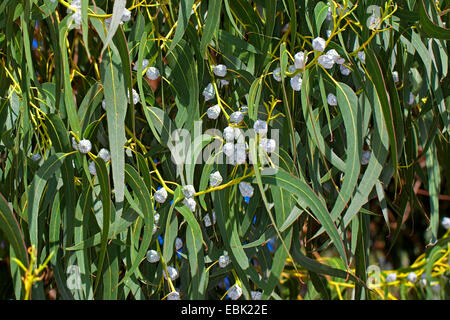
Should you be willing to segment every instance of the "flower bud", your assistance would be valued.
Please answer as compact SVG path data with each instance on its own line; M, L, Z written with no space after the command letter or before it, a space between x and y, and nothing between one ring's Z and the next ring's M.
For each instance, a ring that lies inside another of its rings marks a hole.
M86 154L90 152L92 148L92 145L90 141L86 139L82 139L84 140L80 140L80 142L78 144L78 149L81 153Z
M327 101L328 105L333 106L337 106L337 98L334 94L330 93L327 97Z
M105 161L106 162L108 162L111 158L110 154L108 150L104 148L103 148L99 151L98 156L99 157Z
M195 212L196 204L195 200L192 198L186 198L183 200L183 204L189 208L191 212Z
M299 52L295 54L294 59L294 64L296 69L304 69L307 61L307 57L305 54L305 52Z
M154 195L154 199L159 203L164 203L166 200L168 195L166 190L162 187L156 191Z
M210 180L209 178L210 186L211 187L216 187L220 185L222 183L223 179L219 171L216 171L210 175Z
M207 101L212 100L215 96L215 91L213 86L212 83L209 83L204 89L202 94L203 94L205 101Z
M323 38L319 37L316 37L312 42L312 46L315 51L318 51L323 52L325 48L326 42Z
M259 134L263 135L267 133L268 129L267 122L263 120L257 119L259 120L256 120L253 127L256 133Z
M212 68L215 75L219 77L225 77L227 72L227 67L225 65L221 64L217 65L212 67Z
M240 182L239 185L239 189L243 197L252 197L254 192L254 188L248 183L244 182Z
M159 261L160 260L160 256L158 252L155 250L149 250L146 254L147 261L151 263L155 263Z
M229 254L225 254L220 256L218 261L219 265L221 268L225 268L227 266L231 263L231 260L229 256L227 255Z
M151 80L155 80L159 78L160 74L159 70L155 67L151 66L153 67L149 67L146 72L146 76Z
M216 105L212 106L207 109L207 115L209 119L217 119L221 111L220 107L217 103Z
M242 112L238 111L235 111L237 112L233 112L230 116L230 122L234 124L239 124L243 121L244 117L244 115Z
M290 83L293 90L295 91L299 91L301 90L302 80L300 76L298 74L290 79Z
M333 58L325 54L326 55L321 55L317 60L320 65L326 69L330 69L334 66L334 62L335 63Z
M232 300L236 300L240 298L242 294L242 290L240 286L238 284L234 284L228 291L228 295Z
M182 187L182 191L183 195L187 198L192 198L195 194L195 189L193 185L186 185Z

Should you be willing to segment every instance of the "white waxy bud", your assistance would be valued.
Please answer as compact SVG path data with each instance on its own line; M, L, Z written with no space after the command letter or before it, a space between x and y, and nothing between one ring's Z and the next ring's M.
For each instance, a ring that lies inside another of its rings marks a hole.
M248 183L244 182L240 182L239 185L239 189L243 197L252 197L254 192L254 188Z
M240 298L242 294L242 289L238 284L234 284L228 291L228 295L232 300L236 300Z
M205 227L209 227L216 223L216 216L215 211L212 211L212 220L211 222L211 218L209 214L206 214L204 218L204 221Z
M220 81L220 85L223 87L224 86L229 85L229 81L224 79L221 79Z
M411 105L414 103L415 99L415 97L411 91L409 94L409 99L408 104Z
M189 208L191 212L195 212L196 207L196 203L194 199L192 198L186 198L183 200L183 204Z
M106 162L108 162L111 158L110 154L108 150L104 148L102 148L98 153L98 157L99 157L105 161Z
M239 124L243 121L244 117L244 114L242 112L238 111L236 111L231 114L229 119L231 123L235 124Z
M244 105L240 107L239 110L240 111L244 113L244 112L248 112L248 106L246 105Z
M78 149L81 153L86 154L90 152L92 148L92 145L90 141L86 139L81 139L78 145Z
M225 65L221 64L217 65L212 67L212 68L215 75L219 77L225 77L227 73L227 67Z
M220 185L222 183L223 179L219 171L215 171L214 173L211 173L209 181L210 183L210 187L216 187Z
M135 106L138 102L139 104L140 99L139 95L135 89L132 89L133 103ZM128 103L132 103L130 101L129 91L127 90Z
M393 79L395 83L399 82L399 78L398 73L397 71L393 71L392 74Z
M251 296L252 300L261 300L262 294L262 292L256 291L251 291Z
M179 276L179 274L176 268L172 267L173 266L168 266L167 269L167 274L164 270L164 277L167 281L168 277L166 276L169 276L172 281L176 280Z
M209 83L204 89L202 94L203 94L205 101L207 101L212 100L215 96L215 91L213 86L212 83Z
M78 147L78 143L77 143L75 138L73 136L72 138L72 145L73 149L77 151L79 150Z
M235 153L234 151L235 163L238 164L244 164L246 161L246 145L243 143L236 143L235 146Z
M155 201L157 201L159 203L164 203L166 200L168 195L167 191L163 188L161 187L160 189L155 192L154 197Z
M294 59L294 64L297 70L298 69L304 69L307 61L307 57L305 54L305 52L299 52L295 54Z
M209 119L217 119L220 114L221 110L219 105L217 104L213 106L212 106L207 109L207 115Z
M195 189L193 185L186 185L182 187L182 191L183 195L187 198L192 198L195 194Z
M320 65L326 69L331 69L334 65L335 62L334 62L333 58L325 54L326 55L321 55L317 60Z
M327 30L326 31L327 38L330 38L332 33L333 32L329 29Z
M30 156L32 157L31 158L32 160L37 162L38 161L41 159L41 155L39 154L34 154Z
M365 52L363 51L359 51L357 55L358 59L359 58L362 63L365 63L365 57L366 59Z
M177 237L175 240L175 247L177 251L181 249L183 246L183 242L181 238Z
M448 217L444 217L441 222L441 224L443 227L443 228L447 230L450 229L450 218Z
M224 139L228 142L232 142L234 140L235 136L235 131L233 127L232 127L229 126L224 129L223 134Z
M131 18L131 11L127 10L129 9L124 8L122 18L121 17L122 22L126 22L130 20Z
M297 70L295 66L296 65L289 65L288 67L288 71L289 73L293 73Z
M415 283L417 280L417 274L413 272L410 272L407 276L407 280L412 283Z
M267 122L263 120L257 119L259 120L256 120L253 127L256 133L263 135L267 133L268 129Z
M77 9L81 9L81 0L72 0L70 4L73 7ZM68 14L69 12L70 14L71 10L69 7L67 10Z
M81 10L79 9L73 13L72 17L74 22L75 28L79 28L82 22L82 17Z
M102 107L106 112L106 102L103 98L102 103Z
M228 142L224 144L223 149L224 154L228 157L232 157L234 153L234 144L232 142Z
M268 153L271 153L275 151L276 145L276 141L273 139L262 138L260 141L259 146L262 150Z
M180 300L180 293L175 291L174 292L170 292L167 297L167 300Z
M327 97L327 101L328 105L333 106L337 106L337 98L334 94L330 93Z
M335 63L340 64L344 63L346 61L342 58L341 58L337 51L334 49L332 49L327 51L326 55L332 59Z
M342 75L347 76L351 73L351 70L344 65L342 64L338 67L340 67L340 71Z
M220 256L218 261L219 265L221 268L225 268L227 266L231 263L231 260L229 256L227 255L229 254L225 254Z
M397 274L395 273L389 273L386 277L385 281L388 283L390 283L396 281L397 277Z
M290 79L290 83L293 90L296 91L301 91L302 79L298 74Z
M158 252L155 250L150 250L146 253L146 257L147 261L151 263L155 263L159 261L160 260L160 256Z
M324 39L320 37L316 37L312 42L312 46L315 51L318 51L323 52L325 48L326 43L325 39Z
M157 231L158 227L155 223L153 226L152 235L154 235Z
M90 175L96 175L96 171L95 162L91 161L90 162L88 168L90 173L92 174Z
M143 59L142 64L142 70L144 70L149 64L149 60L147 59ZM134 66L133 69L135 71L139 70L138 69L138 63L137 60Z
M371 155L371 152L368 150L364 150L362 154L361 160L361 164L363 165L367 165L369 163Z
M273 73L273 77L277 82L281 82L281 69L280 67L276 67L278 68L274 69Z
M376 15L374 14L370 16L367 21L367 27L371 30L378 29L380 25L381 19Z
M151 66L153 67L149 67L146 72L146 76L151 80L155 80L159 78L160 74L159 70L155 67Z
M154 213L154 224L158 224L159 222L160 216L157 212L155 215Z

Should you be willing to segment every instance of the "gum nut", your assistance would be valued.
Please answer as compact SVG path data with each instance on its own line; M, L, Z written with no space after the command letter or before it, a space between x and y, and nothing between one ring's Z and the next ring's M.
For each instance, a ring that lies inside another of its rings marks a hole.
M228 142L233 141L235 137L235 131L233 127L232 127L229 126L224 129L223 134L224 139Z
M164 272L164 277L167 281L167 273L168 275L172 281L176 280L179 276L178 270L173 267L169 266L167 268L167 272L168 273Z
M448 217L444 217L441 222L441 224L443 227L443 228L447 230L450 229L450 218Z
M243 197L251 197L253 196L254 188L248 183L244 182L240 182L239 185L239 189Z
M157 213L155 213L154 216L154 224L158 224L159 223L160 215Z
M262 294L262 292L256 291L251 291L251 296L252 300L261 300Z
M207 109L207 115L209 119L217 119L220 114L221 110L219 105L217 104L213 106L212 106Z
M189 208L191 212L195 212L196 204L195 200L191 198L186 198L183 200L183 204Z
M106 112L106 101L104 100L102 100L102 107Z
M341 64L339 67L340 67L340 71L342 75L347 76L351 73L351 70L344 65Z
M126 22L130 20L131 18L131 11L127 10L129 9L124 8L123 13L121 20L124 22Z
M294 64L296 69L304 69L305 65L307 61L307 57L305 54L305 52L299 52L294 55Z
M411 91L409 94L409 99L408 104L411 105L414 103L415 97Z
M104 148L102 148L98 153L98 157L99 157L105 161L106 162L108 162L111 158L110 154L108 150Z
M230 122L234 124L239 124L243 121L244 117L244 115L242 112L238 111L235 111L237 112L233 112L230 116Z
M228 157L229 157L233 156L234 152L234 144L232 142L228 142L224 144L223 149L224 154Z
M225 254L220 256L218 261L219 265L221 268L225 268L226 266L230 264L231 261L229 256Z
M267 122L263 120L257 119L259 120L256 120L253 127L256 133L261 134L266 134L268 130Z
M387 276L385 281L388 283L390 283L396 281L397 277L396 273L389 273Z
M215 75L219 77L223 77L226 76L227 72L227 67L225 65L221 64L217 65L212 67L212 68Z
M415 283L417 280L417 274L413 272L410 272L407 276L407 280L412 283Z
M146 76L151 80L155 80L159 78L160 74L159 70L155 67L151 66L153 67L149 67L146 72Z
M160 256L158 252L155 250L149 250L146 254L147 261L151 263L155 263L159 261L160 260Z
M82 141L81 139L78 145L78 149L81 153L86 154L90 152L92 148L92 145L90 141L86 139L83 139Z
M232 300L236 300L240 298L242 294L242 290L240 286L238 284L234 284L228 291L228 295Z
M218 186L222 183L223 179L219 171L216 171L210 175L210 179L209 179L211 188L212 187L216 187Z
M215 96L215 91L213 86L212 83L209 83L204 89L202 94L203 94L205 101L208 101L214 98Z
M312 46L315 51L319 51L323 52L325 48L326 41L322 38L320 37L316 37L312 42Z
M167 192L164 188L161 188L155 192L154 197L155 201L157 201L159 203L164 203L166 200L168 195Z
M273 139L262 138L260 141L259 145L261 149L268 153L271 153L275 151L276 145L276 141Z
M327 101L328 105L333 106L337 106L337 98L334 94L330 93L327 97Z
M183 195L187 198L191 198L193 197L195 193L195 189L193 185L186 185L182 187L182 191Z
M399 82L399 78L398 73L397 71L393 71L392 74L393 79L395 83Z
M175 291L176 292L170 292L167 297L167 300L180 300L180 295L179 293Z
M273 70L273 77L277 82L281 82L281 71L280 67L277 67L277 68Z
M365 56L366 58L365 53L364 51L359 51L357 55L357 56L363 64L364 62L365 64Z
M72 138L72 145L73 149L77 151L79 150L78 147L78 143L77 143L75 138L73 136Z
M183 242L181 238L177 237L175 240L175 247L177 251L181 249L183 246Z
M318 63L323 67L326 69L330 69L334 66L334 62L335 63L333 59L327 55L321 55L318 59Z
M299 91L301 90L302 80L300 76L298 74L290 79L290 83L293 90L295 91Z
M31 158L32 160L37 162L38 161L41 159L41 155L39 154L34 154L30 156L32 157Z
M95 163L92 161L90 161L88 168L90 173L92 174L90 175L96 175L96 170Z
M371 155L371 152L368 150L364 150L362 154L361 160L361 164L363 165L367 165L369 163Z

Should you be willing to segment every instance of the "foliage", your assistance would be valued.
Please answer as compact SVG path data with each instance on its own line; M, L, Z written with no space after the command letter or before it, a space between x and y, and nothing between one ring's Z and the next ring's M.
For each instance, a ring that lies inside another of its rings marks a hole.
M29 298L22 280L26 272L50 259L46 277L33 282L31 299L48 299L51 292L59 299L226 299L368 299L449 298L448 237L440 223L449 209L449 79L448 72L449 6L448 1L412 0L395 1L195 0L166 1L161 0L3 0L0 4L0 242L0 258L7 262L8 277L1 267L0 280L16 299ZM415 220L416 236L430 244L414 263L393 271L398 277L394 282L385 281L389 271L380 271L375 286L372 278L376 237L389 235L390 247L383 252L387 256ZM243 144L229 144L222 132L228 126L250 133ZM425 277L416 282L405 280L410 271ZM227 163L216 161L231 150L234 154ZM30 261L26 247L37 248ZM187 185L194 186L193 194L188 195ZM209 179L214 172L222 181ZM374 223L382 231L373 233Z

